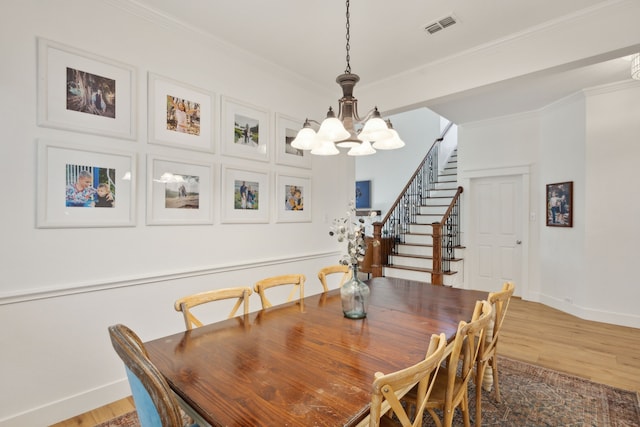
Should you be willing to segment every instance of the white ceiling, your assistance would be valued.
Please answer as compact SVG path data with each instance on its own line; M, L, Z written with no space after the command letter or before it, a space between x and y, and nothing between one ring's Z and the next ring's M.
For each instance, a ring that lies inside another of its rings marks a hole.
M416 69L462 53L476 50L482 46L524 34L542 26L560 23L589 9L600 7L612 0L395 0L353 0L350 7L352 73L360 75L362 84L385 80L408 70ZM186 0L130 0L154 14L258 56L279 66L340 94L334 79L346 69L345 46L346 5L342 0L311 1L297 0ZM553 70L476 89L429 102L429 107L441 115L460 123L508 113L536 109L584 88L629 79L629 62L623 59L614 59L606 62L573 69ZM423 30L426 25L453 14L458 23L432 35Z

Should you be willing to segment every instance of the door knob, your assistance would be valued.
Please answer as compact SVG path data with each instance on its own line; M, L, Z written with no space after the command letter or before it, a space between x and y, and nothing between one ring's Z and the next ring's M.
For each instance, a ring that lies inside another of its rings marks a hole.
M521 240L517 240L516 243L517 244L519 245L523 242Z

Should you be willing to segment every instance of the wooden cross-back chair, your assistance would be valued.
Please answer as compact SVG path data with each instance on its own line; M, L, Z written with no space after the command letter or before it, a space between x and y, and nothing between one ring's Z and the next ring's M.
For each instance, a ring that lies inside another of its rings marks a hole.
M138 336L129 328L121 324L117 324L108 328L112 344L114 349L124 363L141 427L175 427L184 425L183 415L177 400L170 387L164 377L150 360L144 345Z
M266 290L277 286L292 285L293 287L286 301L287 302L292 301L296 293L299 293L299 300L304 299L304 284L306 279L303 274L291 274L289 275L282 275L263 279L257 282L254 287L255 292L259 294L263 309L272 307L272 304L267 297L266 294Z
M318 273L318 277L322 285L325 293L329 290L327 280L327 276L334 274L342 274L338 287L341 287L351 276L351 271L347 265L333 265L322 268Z
M484 339L484 334L492 319L493 308L488 301L477 301L470 323L460 321L454 340L448 346L448 355L446 359L446 366L439 368L431 394L426 402L425 408L429 413L438 427L451 427L455 409L460 406L465 427L470 427L470 421L467 389L469 381L473 374L476 359ZM416 406L416 393L415 389L409 392L404 399L407 404ZM442 421L435 411L442 410Z
M183 313L186 329L190 330L195 327L203 326L203 323L190 311L193 307L210 302L236 298L237 300L230 313L227 318L231 318L235 316L240 306L244 305L244 315L249 314L249 297L252 293L251 287L235 287L233 288L227 288L208 291L183 297L177 300L174 304L175 310Z
M505 282L501 291L489 293L487 301L493 306L493 318L492 327L489 327L482 346L476 361L476 375L475 379L476 389L476 415L475 426L481 426L481 406L482 386L486 369L490 368L492 372L492 385L495 390L495 398L498 403L501 399L498 378L497 346L501 330L510 300L515 290L515 285L511 282Z
M370 410L369 427L389 426L416 427L423 425L423 414L433 386L434 380L445 353L446 345L446 338L445 333L438 335L432 335L425 359L412 366L386 375L380 372L375 372ZM399 399L406 391L416 386L416 409L411 418ZM391 418L394 413L396 418Z

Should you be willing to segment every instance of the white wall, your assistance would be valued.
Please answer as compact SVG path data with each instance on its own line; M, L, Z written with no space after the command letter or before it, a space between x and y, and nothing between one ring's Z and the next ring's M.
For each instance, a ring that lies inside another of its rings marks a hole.
M640 327L640 310L637 303L640 299L636 267L640 253L637 243L640 239L640 226L636 219L640 217L640 201L637 197L638 167L640 160L640 147L638 143L640 132L640 82L630 81L624 84L586 91L586 137L585 216L585 277L586 287L579 286L585 297L584 309L598 311L599 317L608 322ZM627 313L632 321L626 322Z
M586 119L583 93L579 93L546 108L541 115L541 126L539 159L540 179L536 184L540 191L540 195L537 201L539 215L538 228L540 235L540 298L551 305L571 312L573 305L584 303L585 294L580 291L585 281L585 215L584 202L587 189L585 185L585 174L587 167L585 163L585 129ZM573 181L573 228L546 227L546 184Z
M635 244L640 234L640 226L632 219L638 216L640 203L635 196L635 175L640 153L637 138L640 126L640 107L637 102L640 91L640 84L631 80L607 87L590 89L559 101L538 112L459 125L459 171L461 184L468 189L470 177L493 176L510 170L529 171L529 214L534 214L536 219L529 222L528 271L522 292L524 298L540 302L587 319L640 328L640 313L636 307L640 292L635 282L638 251ZM573 228L545 227L546 206L545 184L574 181ZM463 208L468 212L471 208L465 204L469 197L463 200ZM617 204L612 209L611 200Z
M399 114L386 117L391 120L394 128L406 144L402 149L392 150L378 150L375 155L356 157L356 180L371 180L371 191L372 209L382 211L382 216L386 215L387 209L394 203L400 192L421 162L436 139L440 134L440 116L425 108L418 109Z
M47 425L129 395L122 365L110 345L107 326L125 322L147 340L184 329L183 321L171 306L176 297L212 288L252 284L257 280L271 275L298 272L308 276L307 294L321 291L316 275L319 267L337 262L340 247L328 234L329 220L342 214L353 193L354 160L345 156L313 159L313 169L300 170L271 162L258 162L222 156L218 145L215 155L147 144L147 71L215 92L216 96L229 96L269 110L272 141L275 112L295 117L320 116L326 105L335 102L335 97L311 92L305 83L277 68L206 37L138 12L132 3L130 12L118 9L119 2L69 0L62 2L27 0L15 3L0 17L1 65L0 69L2 142L0 146L0 177L5 189L0 218L1 235L0 322L4 325L0 332L0 379L0 426ZM129 141L36 126L36 37L42 37L137 67L136 141ZM138 170L135 227L75 229L36 229L36 142L37 138L136 153ZM273 211L268 224L220 224L220 169L225 163L267 172L273 185L277 173L309 176L312 180L312 221L304 223L275 223ZM217 173L214 180L215 224L191 226L145 226L146 154L212 163ZM259 300L253 299L252 310L259 308ZM214 318L225 317L223 309Z

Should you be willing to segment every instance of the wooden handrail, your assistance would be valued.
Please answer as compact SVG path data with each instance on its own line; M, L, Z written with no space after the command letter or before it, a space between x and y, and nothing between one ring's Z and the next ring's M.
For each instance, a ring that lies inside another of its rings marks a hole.
M443 250L443 233L442 231L445 225L449 220L455 206L457 205L460 195L463 191L463 187L459 186L450 204L441 221L439 222L432 223L433 233L433 269L431 282L436 285L444 285L444 280L443 273L445 273L443 266L443 258L442 254Z
M388 263L388 257L395 251L400 238L398 233L391 233L387 236L383 236L383 230L396 210L401 208L400 204L406 198L415 182L420 180L421 185L424 172L425 164L429 161L433 162L428 165L431 166L434 161L437 166L438 147L446 135L453 125L450 121L445 127L440 135L434 142L423 159L382 220L373 224L373 255L371 263L371 273L373 277L381 277L383 273L383 266ZM442 284L442 228L449 218L463 188L458 186L458 190L440 223L433 223L434 234L433 238L434 244L433 256L434 274L438 277L434 279ZM427 192L432 188L420 189ZM434 182L428 182L427 186L432 185ZM422 194L416 197L421 198Z

